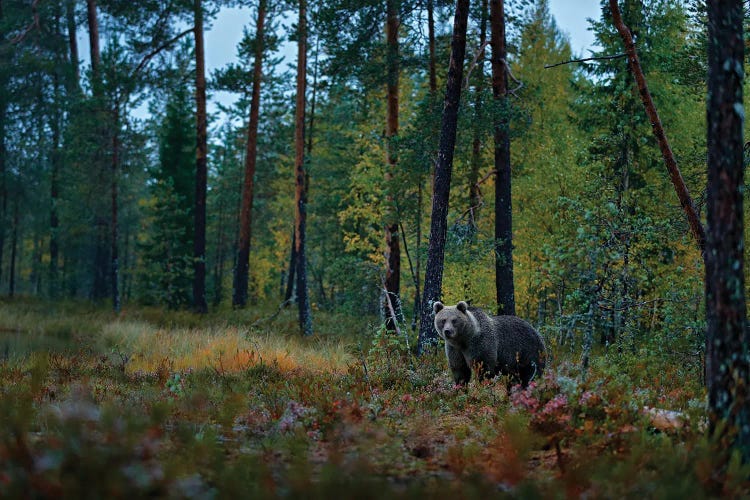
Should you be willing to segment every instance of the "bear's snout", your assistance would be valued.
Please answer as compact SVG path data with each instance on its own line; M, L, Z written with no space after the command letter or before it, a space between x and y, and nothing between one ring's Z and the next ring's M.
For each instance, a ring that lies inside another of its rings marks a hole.
M452 327L445 327L443 331L445 338L452 338L454 337L456 332L455 331Z

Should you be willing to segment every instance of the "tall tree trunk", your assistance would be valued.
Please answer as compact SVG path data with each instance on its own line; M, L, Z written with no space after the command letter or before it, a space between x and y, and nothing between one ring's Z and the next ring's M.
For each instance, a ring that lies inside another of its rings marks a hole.
M14 200L13 225L11 247L11 252L9 270L9 296L13 297L16 290L16 267L18 243L18 233L20 220L19 213L19 202L17 196Z
M386 156L387 168L385 177L388 192L393 190L393 186L397 161L394 140L398 133L399 111L399 43L398 39L399 21L399 9L398 0L386 0L386 42L387 48L386 61L387 83ZM385 290L389 297L384 297L381 306L388 330L395 330L396 325L400 318L400 267L401 261L398 213L395 207L395 200L393 194L388 194L385 229L386 259ZM393 305L393 314L390 307L389 303Z
M75 0L67 0L65 5L66 9L66 20L68 36L69 54L74 81L74 85L71 89L80 90L80 69L78 48L77 35L77 29L75 17Z
M51 153L50 194L50 230L49 251L50 255L49 272L49 294L51 298L56 298L58 294L59 282L59 218L58 214L59 192L59 181L62 157L60 142L61 138L62 114L62 109L59 85L59 75L55 71L54 78L54 111L51 123L52 149Z
M87 13L92 73L92 89L97 123L94 127L96 141L102 140L106 135L105 130L102 124L106 119L103 114L103 92L101 76L101 57L96 0L87 0ZM109 238L106 216L104 209L97 204L94 209L95 233L95 253L93 265L93 282L91 294L92 298L96 300L104 299L107 295L108 267L108 255L107 242ZM98 145L94 155L95 164L92 166L97 176L97 188L105 189L106 166L104 164L101 145Z
M307 175L305 161L305 111L306 73L307 55L306 51L307 39L306 12L306 0L299 0L298 43L298 53L296 97L295 128L295 237L297 260L296 270L297 280L297 299L299 310L299 319L301 332L305 337L313 334L311 308L308 295L306 261L305 241L307 206Z
M483 98L482 94L484 89L484 55L486 40L487 14L487 0L482 0L481 7L480 32L479 48L480 52L477 58L474 111L475 111L474 135L472 143L472 151L469 175L468 179L469 183L469 226L473 236L477 232L476 213L481 202L481 198L478 185L481 162L481 151L483 132Z
M445 99L442 118L438 153L435 168L435 175L429 243L426 272L421 307L418 351L419 355L438 340L432 321L432 306L441 296L449 196L454 150L456 141L458 113L460 101L465 53L467 25L470 0L458 0L455 11L450 61L447 79Z
M111 240L110 263L112 290L112 301L113 311L118 315L121 309L121 301L119 285L119 276L120 272L118 247L119 241L118 183L119 169L119 137L120 107L119 102L115 102L115 107L112 113L112 125L111 190Z
M202 0L194 0L194 30L196 69L195 83L196 113L196 183L194 217L194 270L193 293L193 305L196 312L203 314L208 311L205 289L206 265L206 203L207 181L207 124L205 63Z
M429 64L429 83L430 93L434 96L437 92L436 65L436 47L435 34L434 11L434 0L428 0L427 3L428 29Z
M237 251L237 261L234 274L234 280L233 307L243 307L247 304L248 290L249 258L252 229L252 215L254 183L254 179L256 168L258 131L262 66L264 50L264 28L266 12L266 0L260 0L258 7L252 90L246 147L244 177L240 217L239 247Z
M744 280L743 199L744 178L743 159L743 83L744 77L743 2L739 0L708 0L708 106L707 111L708 139L707 234L705 258L706 270L706 309L707 325L706 348L706 374L709 396L709 433L716 438L722 455L717 466L723 473L733 450L739 451L745 463L750 462L750 400L749 396L750 360L748 344Z
M687 218L689 225L701 252L704 252L706 236L697 211L680 171L668 141L659 116L654 104L638 57L633 38L628 28L623 21L618 6L617 0L609 0L610 9L612 13L614 24L623 40L628 59L638 88L641 99L650 122L671 180Z
M494 119L494 140L495 146L494 157L496 175L495 184L495 273L498 314L515 315L515 304L513 274L513 263L511 176L509 126L509 110L507 94L507 63L504 6L503 0L490 0L490 11L492 56L492 83L494 99L499 103L500 115Z
M292 242L290 254L289 271L286 288L284 296L284 304L288 305L293 302L295 283L296 285L296 272L297 256L296 233L296 227L292 235Z
M100 78L100 73L101 57L99 37L99 30L96 6L96 0L87 0L87 14L89 31L90 55L92 70L94 85L94 93L98 94L100 90L96 87L101 83Z
M6 159L7 155L6 138L6 105L4 89L5 85L5 79L3 79L2 87L0 87L0 284L2 281L2 272L3 270L5 241L8 218L8 177L6 169Z

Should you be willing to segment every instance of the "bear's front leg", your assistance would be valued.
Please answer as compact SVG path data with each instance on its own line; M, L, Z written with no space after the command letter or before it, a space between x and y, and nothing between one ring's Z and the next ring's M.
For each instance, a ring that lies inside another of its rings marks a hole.
M466 361L462 352L458 349L446 343L445 347L446 355L448 359L448 363L452 373L455 384L461 385L466 384L470 381L471 375L471 369Z

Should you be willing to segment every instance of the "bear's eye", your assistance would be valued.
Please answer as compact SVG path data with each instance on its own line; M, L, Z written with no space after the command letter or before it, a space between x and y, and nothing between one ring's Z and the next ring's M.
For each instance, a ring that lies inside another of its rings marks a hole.
M440 320L439 322L438 320L438 326L440 330L441 328L441 331L445 323L445 321L444 320Z

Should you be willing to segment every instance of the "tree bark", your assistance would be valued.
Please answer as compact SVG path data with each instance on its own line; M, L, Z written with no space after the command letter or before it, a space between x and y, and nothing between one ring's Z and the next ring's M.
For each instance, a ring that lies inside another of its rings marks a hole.
M103 91L101 75L101 57L96 0L87 0L87 14L92 74L92 91L94 99L94 109L96 114L97 122L94 126L95 131L94 140L99 141L104 141L107 135L105 123L106 119L103 113ZM106 210L97 204L94 209L95 253L93 265L93 280L91 296L94 300L101 300L107 298L107 286L109 273L107 243L109 239ZM97 188L106 190L106 169L103 156L103 144L98 144L94 153L94 163L93 167L98 177Z
M387 168L385 178L388 192L392 191L397 165L397 159L394 140L398 133L399 117L399 43L398 38L399 22L399 6L397 0L386 0L386 71L387 75L386 138L386 158ZM386 258L385 291L390 297L384 297L381 306L388 330L393 331L400 318L400 270L401 262L398 214L395 208L395 201L393 195L388 193L385 230ZM388 305L389 298L393 306L393 314Z
M686 216L691 230L702 253L704 252L706 243L706 234L694 204L675 159L656 109L645 79L644 73L639 60L632 35L622 19L618 5L617 0L609 0L609 3L615 26L623 40L627 54L639 92L640 96L650 122L671 180Z
M472 153L468 179L469 185L469 213L468 223L473 236L477 232L476 214L481 202L481 198L478 185L479 175L481 164L481 149L483 132L484 128L482 124L484 117L482 106L483 102L482 95L484 88L484 54L486 39L487 11L487 0L482 0L481 5L480 33L479 48L480 52L477 58L474 111L475 111L474 136L472 143Z
M707 329L706 344L706 375L709 397L709 432L717 441L721 455L717 465L718 471L722 476L733 449L739 451L745 463L750 462L750 401L748 392L750 371L744 280L744 245L743 198L744 178L743 155L743 83L744 77L743 4L741 0L708 0L708 94L707 113L708 135L707 233L705 258L706 270L705 288Z
M76 91L80 89L80 69L78 48L77 35L77 29L75 17L75 0L66 0L66 20L68 36L69 53L75 86L73 87Z
M13 297L16 290L16 267L18 243L18 232L20 219L19 214L19 203L17 197L14 201L13 226L11 245L11 250L9 272L9 296Z
M205 289L206 263L206 202L207 180L207 124L205 63L203 21L203 10L201 0L194 0L194 32L196 67L195 83L196 93L196 183L194 217L194 261L193 304L194 310L202 315L208 311Z
M491 0L490 5L492 60L492 83L494 100L500 103L501 114L495 117L494 124L494 161L496 174L495 187L495 268L498 314L515 315L515 304L513 274L513 260L511 178L509 125L507 87L508 82L504 7L504 0Z
M90 55L92 70L92 77L94 84L94 91L95 95L99 95L99 89L96 88L101 82L100 76L101 54L100 50L98 21L96 7L96 0L87 0L87 10L89 33L90 51Z
M451 52L441 126L438 154L435 167L435 178L432 202L432 212L426 272L421 307L418 347L418 355L437 342L437 335L434 329L432 319L432 308L435 301L439 300L441 295L449 197L453 158L456 140L458 112L460 101L465 53L467 25L470 0L457 0L451 46Z
M305 245L306 241L307 189L307 175L305 161L305 126L307 43L306 8L306 0L299 0L298 43L298 54L296 96L295 129L295 240L297 259L296 271L297 279L297 299L299 310L299 320L301 332L305 337L313 334L311 308L308 294Z
M50 254L49 273L49 294L51 298L56 298L58 294L59 272L59 217L58 213L59 193L59 181L62 158L62 153L60 144L61 136L62 109L59 85L59 75L55 71L54 78L54 112L50 123L52 141L50 183L50 231L49 250Z
M434 11L434 0L428 0L427 3L428 29L429 64L429 83L430 93L434 96L437 92L436 65L436 47L435 34Z
M264 28L266 12L266 0L259 0L256 28L256 37L253 74L253 80L246 147L244 177L240 217L239 247L237 253L237 260L234 277L233 307L243 307L247 304L248 290L249 258L252 229L252 213L254 190L254 179L256 168L260 97L264 48Z
M115 101L112 113L112 124L111 179L111 240L110 263L112 290L112 305L114 313L119 314L121 309L121 301L119 283L119 277L120 271L118 245L119 245L119 222L118 199L119 153L119 139L120 107L119 102Z

